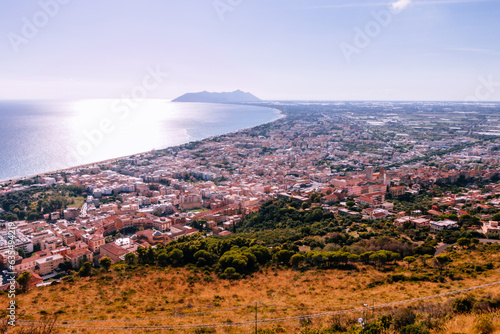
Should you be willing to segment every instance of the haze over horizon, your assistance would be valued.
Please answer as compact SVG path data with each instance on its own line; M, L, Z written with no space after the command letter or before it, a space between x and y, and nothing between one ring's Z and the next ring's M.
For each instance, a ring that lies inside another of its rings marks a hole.
M173 99L187 92L211 91L215 92L240 90L251 93L264 100L350 100L463 101L474 95L480 101L500 101L500 50L496 32L500 27L500 2L493 0L334 0L253 0L167 1L151 0L139 3L129 0L94 1L46 0L17 2L0 0L3 10L0 14L0 55L0 99L62 99L119 98L130 93L136 85L141 85L151 69L159 68L164 76L155 88L148 91L147 98Z

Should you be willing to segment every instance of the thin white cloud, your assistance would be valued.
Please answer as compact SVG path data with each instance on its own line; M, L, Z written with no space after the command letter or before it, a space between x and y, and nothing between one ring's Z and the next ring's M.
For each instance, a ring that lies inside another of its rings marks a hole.
M381 2L377 3L347 3L343 4L327 5L310 6L304 7L298 7L288 8L291 9L301 10L306 9L318 9L341 8L362 7L374 7L387 6L387 3Z
M492 0L426 0L424 1L415 1L414 4L417 5L424 5L443 4L448 4L467 3L487 2L488 2Z
M399 0L397 1L392 3L391 5L393 9L400 11L405 9L406 8L411 4L412 0Z
M384 2L353 2L343 3L331 5L325 5L311 6L301 7L287 8L290 9L302 10L309 9L330 9L341 8L364 7L380 7L389 5L390 6L397 10L401 10L407 7L410 3L414 5L430 5L449 4L470 3L485 2L489 2L493 0L398 0L392 3Z
M448 50L454 51L465 52L469 52L482 54L493 55L500 55L500 53L496 51L490 49L472 48L460 48L454 47L456 48L448 48Z

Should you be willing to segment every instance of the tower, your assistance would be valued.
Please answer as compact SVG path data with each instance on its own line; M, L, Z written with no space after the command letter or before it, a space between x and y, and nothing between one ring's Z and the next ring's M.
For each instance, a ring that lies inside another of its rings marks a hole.
M373 168L372 166L368 166L365 168L366 178L367 180L371 180L373 177Z
M379 181L385 184L385 170L383 166L379 167Z

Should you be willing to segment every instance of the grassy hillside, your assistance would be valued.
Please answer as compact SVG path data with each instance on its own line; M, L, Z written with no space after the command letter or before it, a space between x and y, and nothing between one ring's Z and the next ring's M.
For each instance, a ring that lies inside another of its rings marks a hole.
M215 274L193 266L182 268L163 268L117 264L109 272L97 271L92 277L80 278L76 276L58 285L33 289L17 296L18 312L22 320L33 320L56 315L60 325L82 328L63 328L52 331L62 333L79 333L126 332L122 330L107 331L110 326L183 326L218 323L225 327L214 329L176 328L170 333L254 333L255 307L257 301L257 319L267 319L297 317L275 322L259 323L259 333L358 333L362 329L355 321L364 315L368 324L364 333L383 333L382 329L369 328L390 318L388 333L400 333L403 324L421 323L430 328L432 333L500 333L500 285L472 291L468 294L453 295L391 307L369 310L370 306L434 295L500 281L498 246L480 245L474 250L452 250L447 253L454 260L445 268L433 268L430 261L412 263L410 268L403 262L381 268L360 263L348 270L336 269L327 270L302 268L296 270L271 267L264 268L245 279L227 280L217 278ZM435 275L440 269L446 277L440 281L415 281L418 275ZM0 298L2 310L6 309L8 298L4 294ZM358 309L341 315L333 315L332 311ZM144 329L133 333L155 333ZM246 326L238 326L237 322L247 322ZM471 295L469 308L466 295ZM80 323L71 321L94 321Z

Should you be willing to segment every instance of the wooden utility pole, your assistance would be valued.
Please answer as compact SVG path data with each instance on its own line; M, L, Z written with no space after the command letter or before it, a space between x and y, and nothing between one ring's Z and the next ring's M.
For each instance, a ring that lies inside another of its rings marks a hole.
M372 322L374 318L374 305L375 303L373 298L372 301Z

